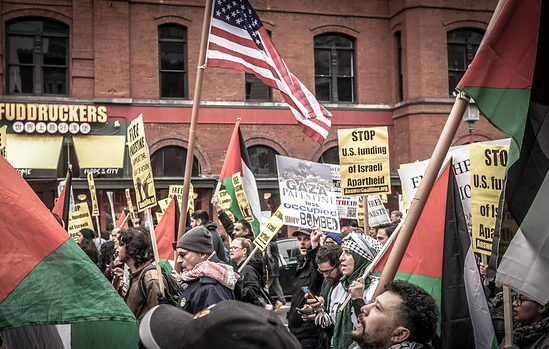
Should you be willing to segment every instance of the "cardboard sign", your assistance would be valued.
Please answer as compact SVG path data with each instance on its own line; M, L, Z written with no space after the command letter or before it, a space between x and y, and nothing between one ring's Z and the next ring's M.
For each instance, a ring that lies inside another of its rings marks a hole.
M472 144L470 148L471 169L470 173L471 177L471 202L472 224L472 244L474 252L491 255L494 230L497 219L497 214L499 210L499 201L504 185L504 179L508 156L508 146L488 145Z
M99 216L99 211L97 198L96 193L96 189L93 177L93 173L89 172L88 171L87 177L92 205L92 216Z
M332 178L334 185L334 190L336 198L336 206L337 204L339 218L357 219L359 203L358 197L341 197L341 186L340 165L327 164L330 166Z
M136 119L131 122L127 130L128 148L132 170L132 175L136 197L138 212L141 212L148 208L156 206L156 195L148 148L145 137L144 127L142 113Z
M125 189L125 194L127 202L127 207L130 215L130 219L134 222L136 221L136 219L132 201L130 189L128 188Z
M183 185L171 185L170 184L169 189L168 198L172 198L176 197L181 208L182 205L183 193ZM192 183L190 183L189 188L188 201L187 208L189 213L192 214L194 211L194 189Z
M341 170L341 188L343 196L362 196L376 194L388 194L391 192L389 158L388 133L387 127L377 127L375 128L347 129L342 129L338 130L339 153Z
M7 125L0 127L0 155L4 157L5 158L7 158L7 137L6 133Z
M282 211L284 224L301 227L309 228L314 225L324 231L335 232L339 232L339 221L333 182L329 165L276 155Z
M224 190L219 190L218 195L219 204L223 210L229 217L234 223L235 219L235 218L230 209L231 198L227 191L223 189Z
M70 236L76 241L78 240L78 232L84 228L88 228L94 230L93 224L89 210L88 204L86 202L82 202L75 205L74 211L70 212L69 215L67 230Z
M261 231L259 235L254 239L253 244L257 246L259 249L264 250L272 239L282 227L284 225L282 211L281 213L280 206L271 217L264 227Z

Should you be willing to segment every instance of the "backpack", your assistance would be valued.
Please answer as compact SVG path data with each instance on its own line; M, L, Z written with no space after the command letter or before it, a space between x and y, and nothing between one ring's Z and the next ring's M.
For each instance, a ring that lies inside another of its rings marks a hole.
M167 273L164 269L161 268L162 276L164 280L165 293L164 297L166 298L160 303L167 303L172 305L176 305L183 292L183 288L182 287L171 274ZM145 284L144 277L146 272L152 270L156 270L156 265L150 265L143 269L139 276L138 281L138 285L139 291L142 297L142 302L145 303L147 298L147 295L145 291Z

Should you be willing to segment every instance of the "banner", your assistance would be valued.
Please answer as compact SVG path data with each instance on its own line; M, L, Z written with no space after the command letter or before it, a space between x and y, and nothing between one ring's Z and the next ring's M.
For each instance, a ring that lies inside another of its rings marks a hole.
M315 225L324 231L334 232L339 233L339 224L338 213L330 167L328 165L292 158L276 155L279 185L281 200L282 211L284 219L284 224L301 227L309 228Z
M88 171L87 178L90 194L92 206L92 216L99 216L99 211L97 198L96 193L96 189L93 176L93 173L89 172Z
M7 158L7 137L6 132L7 126L5 125L1 127L0 128L0 155L4 157L5 158Z
M176 197L180 206L178 207L182 207L183 191L183 185L170 185L169 188L168 198L172 198ZM189 187L188 202L187 207L188 211L191 215L194 211L194 189L192 183L190 183Z
M93 224L89 210L88 204L86 202L82 202L75 205L74 211L69 213L69 219L68 226L67 230L70 236L76 241L78 240L78 233L81 229L86 228L94 230Z
M358 197L341 197L341 186L340 165L327 164L330 166L332 178L334 185L334 190L338 212L339 218L353 219L357 219L359 202Z
M127 207L130 215L130 219L134 222L136 221L136 219L132 201L130 189L126 187L125 191L125 195L127 202Z
M223 189L224 190L219 190L218 195L219 204L223 210L229 217L233 222L235 222L235 218L231 211L230 210L230 206L231 198L227 191Z
M508 146L496 145L488 145L472 144L470 148L471 172L471 202L472 224L472 239L473 251L487 255L491 255L494 230L496 224L499 207L499 201L504 185L504 180L508 156Z
M452 162L465 216L467 223L471 225L471 197L469 144L450 148L441 168L443 169L445 164L452 158ZM402 165L398 171L402 186L403 193L406 202L411 203L418 188L429 161L429 159L423 161ZM485 145L510 145L510 138L499 140L475 143Z
M284 225L282 211L281 213L280 206L271 217L264 227L261 231L259 235L254 239L253 244L263 251L267 246L272 239L282 227Z
M387 224L391 223L390 216L386 208L383 203L382 198L378 195L370 195L366 198L368 198L368 222L370 227L375 227L383 224Z
M128 148L132 170L132 175L136 197L138 212L141 212L148 208L156 206L156 195L148 148L145 137L144 127L142 113L136 119L131 122L127 130Z
M391 193L390 180L389 153L388 138L388 131L387 127L376 127L374 128L348 129L342 129L338 130L339 153L341 170L341 187L343 196L362 196L376 194L387 194Z

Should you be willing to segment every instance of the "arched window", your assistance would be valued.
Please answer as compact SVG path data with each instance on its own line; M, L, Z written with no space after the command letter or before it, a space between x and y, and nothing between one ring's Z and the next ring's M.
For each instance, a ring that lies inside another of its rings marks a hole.
M340 34L330 33L316 36L314 40L315 70L315 86L316 98L321 101L338 102L355 102L356 97L355 88L355 44L354 39Z
M159 66L160 98L188 98L187 80L188 78L187 59L187 29L183 26L171 24L165 24L158 27Z
M319 163L330 164L334 164L339 165L339 151L337 146L334 146L324 151L318 160Z
M448 69L449 91L450 96L454 95L455 88L463 76L467 68L472 61L478 49L483 36L483 31L472 28L463 28L447 32Z
M187 153L187 149L177 146L166 146L155 151L151 156L151 165L154 177L184 177L185 169L185 165ZM198 161L196 157L194 157L193 162L192 176L196 177L200 175L200 169Z
M252 171L256 177L267 177L276 178L277 176L276 156L278 153L273 149L267 146L263 145L255 145L247 148L251 163Z
M69 27L65 24L52 19L36 17L27 17L9 21L6 25L6 38L7 88L8 94L51 95L68 95L69 63Z

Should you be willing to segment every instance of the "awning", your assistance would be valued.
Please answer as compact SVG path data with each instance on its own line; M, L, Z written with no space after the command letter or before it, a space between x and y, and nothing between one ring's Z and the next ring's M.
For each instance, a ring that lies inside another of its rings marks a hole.
M57 178L57 167L63 140L63 136L45 136L29 135L7 134L7 158L11 165L18 170L23 172L24 178Z
M125 136L116 135L92 136L88 135L86 136L73 136L73 142L81 173L82 176L89 171L93 171L97 175L109 177L121 177L124 160L125 144Z

